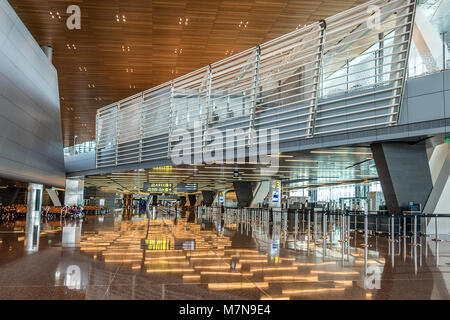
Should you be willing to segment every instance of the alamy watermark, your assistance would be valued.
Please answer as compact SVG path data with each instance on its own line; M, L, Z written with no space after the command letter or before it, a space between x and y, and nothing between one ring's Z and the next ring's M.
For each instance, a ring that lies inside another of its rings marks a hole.
M374 5L370 5L367 9L366 11L369 16L366 21L368 29L373 30L380 30L381 28L381 10L379 6Z
M382 272L378 266L374 265L367 266L367 270L366 275L364 279L364 288L367 289L377 289L377 290L381 289L381 274Z
M70 14L66 21L66 25L69 30L72 30L77 29L77 30L81 29L81 10L79 6L77 5L71 5L67 7L66 13Z
M263 175L274 175L278 172L279 166L279 129L263 129L259 130L247 129L228 129L221 131L217 129L211 128L204 130L201 121L195 121L193 130L181 129L176 129L171 136L171 145L175 145L170 149L170 156L172 161L175 165L213 164L257 164L261 165L260 173Z

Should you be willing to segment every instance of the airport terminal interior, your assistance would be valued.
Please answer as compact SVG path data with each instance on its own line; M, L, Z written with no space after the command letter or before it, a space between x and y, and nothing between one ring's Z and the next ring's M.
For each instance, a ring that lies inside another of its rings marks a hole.
M450 0L265 0L257 1L227 0L115 1L93 0L0 0L0 300L15 300L449 300L450 293Z

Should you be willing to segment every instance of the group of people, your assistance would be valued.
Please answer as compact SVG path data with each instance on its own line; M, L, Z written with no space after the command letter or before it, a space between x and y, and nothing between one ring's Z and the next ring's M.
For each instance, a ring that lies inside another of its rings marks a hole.
M79 205L80 206L72 205L74 206L54 207L46 206L41 208L41 218L46 220L65 219L69 218L70 219L84 217L83 207ZM2 206L0 204L0 222L6 222L13 221L18 219L26 217L26 206L14 206L16 205Z
M41 218L47 220L63 219L70 218L76 218L83 217L83 208L81 205L75 206L77 205L73 205L71 206L57 207L53 207L47 206L42 208L41 211Z
M23 216L25 216L26 215L20 211L22 210L18 210L15 205L12 205L8 206L0 206L0 220L3 221L11 221Z
M75 206L77 205L74 205L70 206L66 206L62 207L60 212L59 214L59 218L62 219L69 218L73 219L74 218L78 218L83 217L83 208L81 205Z

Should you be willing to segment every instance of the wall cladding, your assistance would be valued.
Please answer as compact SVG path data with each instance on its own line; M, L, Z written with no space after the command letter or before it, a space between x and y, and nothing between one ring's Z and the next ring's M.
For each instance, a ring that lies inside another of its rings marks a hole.
M6 0L0 0L0 176L19 181L39 183L54 186L65 187L65 174L59 98L57 71Z

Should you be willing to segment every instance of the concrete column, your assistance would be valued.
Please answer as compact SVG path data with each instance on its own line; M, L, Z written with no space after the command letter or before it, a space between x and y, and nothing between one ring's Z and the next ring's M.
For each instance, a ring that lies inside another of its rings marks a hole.
M214 191L209 191L203 190L202 193L204 203L205 201L206 206L210 207L212 204L216 195L216 192Z
M24 244L26 252L37 252L39 247L40 225L41 211L43 195L43 185L39 184L29 183L28 187L27 202L27 213L26 217L25 238Z
M238 201L238 207L250 207L252 199L253 199L253 193L252 184L251 182L243 181L234 181L233 183L234 189L236 193L237 203Z
M80 177L76 178L67 178L66 181L65 204L66 206L79 205L83 205L84 203L84 179L83 177Z
M186 204L187 199L186 198L185 196L180 196L180 206L181 208L185 206Z
M372 151L388 209L398 212L407 208L409 202L421 203L423 208L432 190L433 186L428 160L425 143L388 142L384 143L376 143L371 145Z
M265 198L266 198L270 191L270 181L261 181L256 188L254 192L252 201L250 207L255 208L256 208L263 204Z

